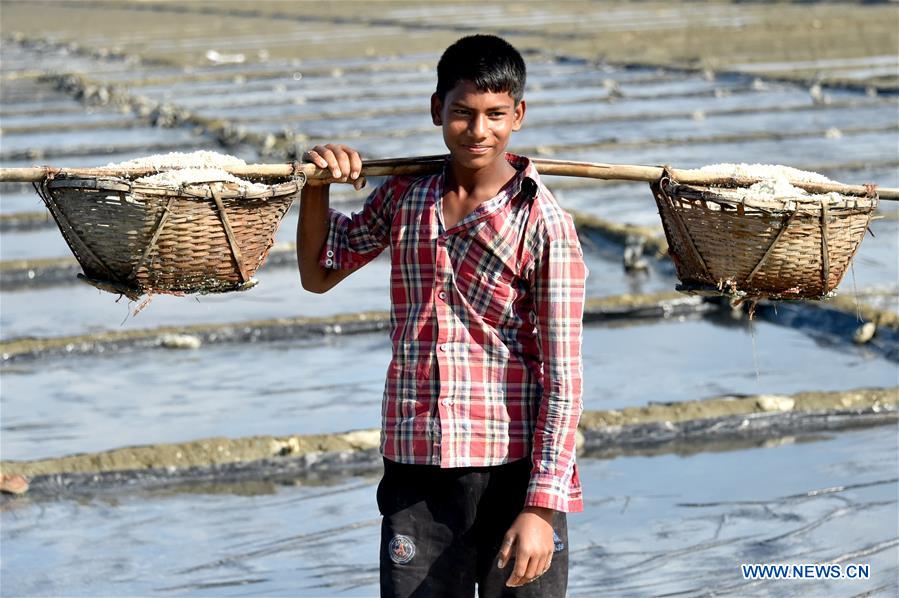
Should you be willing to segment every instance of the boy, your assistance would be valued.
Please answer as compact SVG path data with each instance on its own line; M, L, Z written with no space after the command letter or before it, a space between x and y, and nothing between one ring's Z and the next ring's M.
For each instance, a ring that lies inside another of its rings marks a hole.
M376 493L383 518L380 554L382 596L472 596L476 583L481 596L564 596L567 585L567 512L582 510L581 490L575 463L575 433L581 410L581 328L586 270L573 223L546 189L528 159L504 152L512 132L520 129L525 113L525 64L518 51L499 37L479 35L459 39L439 60L437 89L431 99L432 120L442 131L449 154L441 175L391 178L369 196L361 212L348 217L328 208L328 184L309 184L303 189L297 235L299 268L304 289L322 293L390 247L393 357L388 369L382 411L381 449L386 470ZM364 185L359 154L344 145L326 145L309 150L305 157L332 173L332 182L352 182L357 189Z

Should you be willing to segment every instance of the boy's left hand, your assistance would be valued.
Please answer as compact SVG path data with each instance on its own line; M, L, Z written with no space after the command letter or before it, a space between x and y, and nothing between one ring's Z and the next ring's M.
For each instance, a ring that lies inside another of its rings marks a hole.
M526 507L513 523L505 535L498 557L498 568L503 569L514 554L515 568L505 584L510 587L518 587L533 581L548 571L550 567L554 548L552 520L553 510L539 507Z

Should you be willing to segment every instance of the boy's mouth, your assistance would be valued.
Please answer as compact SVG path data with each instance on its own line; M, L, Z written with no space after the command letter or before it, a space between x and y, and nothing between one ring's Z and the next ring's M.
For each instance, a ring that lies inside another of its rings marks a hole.
M476 154L483 154L489 152L489 146L483 145L462 145L468 152Z

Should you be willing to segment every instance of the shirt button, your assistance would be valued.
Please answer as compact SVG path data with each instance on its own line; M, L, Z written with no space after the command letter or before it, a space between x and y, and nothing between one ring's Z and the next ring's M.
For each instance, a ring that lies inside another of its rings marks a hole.
M448 344L444 343L439 346L439 350L445 352L448 350Z
M326 256L329 257L329 258L334 256L334 252L331 250L330 250L326 252Z
M327 267L328 266L332 266L333 264L333 260L331 259L327 259L325 263Z
M444 301L446 300L446 293L442 291L438 293L438 296L439 298Z
M451 406L453 403L454 402L450 399L446 399L442 401L445 406Z

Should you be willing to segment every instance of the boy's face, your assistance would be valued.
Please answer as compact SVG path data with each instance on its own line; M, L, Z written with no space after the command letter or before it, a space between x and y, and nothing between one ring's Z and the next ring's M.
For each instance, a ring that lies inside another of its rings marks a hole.
M442 102L436 94L432 95L431 109L434 125L442 126L444 141L455 162L462 167L478 170L493 164L499 159L503 159L512 131L520 130L526 108L524 100L517 104L508 92L497 93L479 91L472 82L463 80L447 93Z

